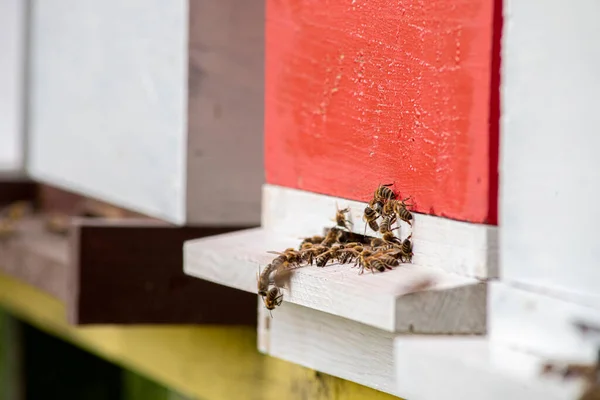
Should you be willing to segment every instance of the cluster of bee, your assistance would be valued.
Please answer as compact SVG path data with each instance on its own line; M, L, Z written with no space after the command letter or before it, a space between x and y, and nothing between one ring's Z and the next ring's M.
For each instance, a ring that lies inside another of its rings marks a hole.
M542 366L542 374L552 374L560 376L564 379L577 378L583 379L584 385L583 392L577 400L600 400L600 357L596 364L589 365L585 364L572 364L560 365L553 363L548 363Z
M412 215L408 208L407 199L397 201L397 195L388 187L393 184L379 185L374 194L373 198L365 209L363 217L366 223L375 231L380 233L381 237L369 237L364 234L357 234L352 231L352 222L347 218L350 208L337 209L334 220L337 224L333 227L325 229L322 235L304 238L298 248L289 248L281 252L268 251L278 256L259 273L257 277L258 294L262 297L266 308L270 311L281 305L283 298L282 288L284 281L295 268L310 265L325 267L330 263L347 264L353 263L353 267L358 267L359 274L363 274L365 270L383 272L390 270L402 263L411 263L413 254L412 234L402 241L394 235L393 226L399 219L411 225Z
M578 378L582 379L584 384L583 392L577 400L600 400L600 348L597 349L596 356L596 362L591 364L562 363L558 362L550 362L543 364L541 372L544 375L553 375L562 377L564 379ZM582 334L591 334L596 335L600 334L600 327L591 325L581 321L576 321L574 324L576 329Z
M0 211L0 239L6 239L12 236L16 233L16 226L17 222L23 218L29 212L31 208L31 203L24 201L19 201L11 204L6 207Z

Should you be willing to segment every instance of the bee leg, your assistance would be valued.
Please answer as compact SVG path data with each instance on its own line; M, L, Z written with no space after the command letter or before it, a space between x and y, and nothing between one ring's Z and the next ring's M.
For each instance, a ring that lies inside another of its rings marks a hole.
M275 299L275 303L278 307L279 306L282 304L283 298L283 294L282 294Z

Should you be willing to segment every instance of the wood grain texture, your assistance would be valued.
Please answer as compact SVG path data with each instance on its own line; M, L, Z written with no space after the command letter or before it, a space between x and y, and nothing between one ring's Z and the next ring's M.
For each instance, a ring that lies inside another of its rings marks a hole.
M579 330L576 324L581 322L595 326L600 326L600 304L583 304L574 302L572 298L559 297L554 293L534 291L500 282L491 284L489 307L490 338L494 341L553 359L594 363L600 343L600 335L591 333L585 334Z
M600 137L596 133L600 118L594 104L600 85L600 54L597 50L596 16L600 13L600 3L593 1L577 2L575 6L556 0L540 3L533 0L507 1L506 24L503 47L503 104L501 166L502 177L501 198L501 253L503 278L535 286L583 295L598 296L600 247L596 238L600 211L596 199L600 191L600 161L597 150L600 146ZM560 227L556 240L560 242L559 247L549 234L555 230Z
M402 397L413 400L445 399L452 400L502 400L506 399L517 400L571 400L577 398L580 388L575 384L566 384L562 380L539 377L539 369L535 375L521 374L500 369L493 364L491 353L498 347L485 338L468 338L413 336L413 337L400 336L395 339L395 352L396 382L399 393ZM530 366L543 360L530 355L503 349L517 357L512 360L526 361ZM518 370L520 365L514 365Z
M412 228L404 222L399 223L399 236L403 239L412 233L414 264L434 268L464 276L487 279L498 276L497 243L498 228L494 226L469 223L416 213L413 217ZM364 203L273 185L264 185L263 190L263 202L262 225L265 229L295 237L305 237L320 233L324 227L335 225L332 219L335 215L336 207L343 208L350 207L348 217L353 224L352 229L355 233L363 234L366 228L366 234L370 236L379 236L369 228L362 219L365 205Z
M349 320L293 304L286 303L277 309L273 319L261 303L259 307L259 350L263 353L385 392L397 395L394 373L393 346L394 334Z
M21 0L0 0L0 135L0 171L7 172L23 171L25 159L25 129L24 125L25 117L25 82L27 42L27 29L28 22L27 13L28 3Z
M486 285L480 281L442 272L436 269L406 264L384 273L359 275L350 265L333 265L322 268L311 266L299 268L293 273L284 293L284 301L325 312L392 332L455 333L484 334L486 329ZM266 253L271 250L280 251L290 247L297 247L300 239L259 229L251 229L186 242L184 246L184 269L187 274L217 283L253 293L257 291L257 272L276 256Z
M265 2L261 0L189 0L189 43L187 177L187 220L197 224L214 225L258 225L260 218L261 185L264 181L263 153L264 87L264 16Z
M399 3L391 0L363 1L336 0L317 6L307 0L268 0L265 101L266 163L267 182L365 202L378 184L395 182L397 190L405 196L413 196L419 212L472 222L496 224L497 165L497 121L489 121L497 104L498 88L493 89L492 56L494 25L494 0L410 1Z
M256 324L255 298L249 294L209 282L191 278L182 272L183 256L181 249L185 240L227 232L233 228L200 228L178 227L155 221L127 219L123 220L82 219L75 219L71 237L71 265L69 279L75 289L69 293L70 321L77 324L113 323L118 324L153 323Z

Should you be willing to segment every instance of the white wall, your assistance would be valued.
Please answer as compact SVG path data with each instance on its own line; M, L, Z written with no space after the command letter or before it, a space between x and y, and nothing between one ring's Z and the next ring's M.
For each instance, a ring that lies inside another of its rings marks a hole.
M23 147L24 135L23 122L25 55L26 33L26 0L0 0L0 172L14 172L23 169Z
M159 0L76 0L32 0L30 122L30 155L27 168L34 178L144 213L176 222L183 222L185 218L185 194L187 67L188 0L163 1Z
M501 273L502 279L593 296L600 296L600 242L598 232L600 225L600 112L598 96L600 92L600 2L593 0L566 1L558 0L506 0L502 61L503 65L502 81L503 109L501 140L501 195L500 200L501 250Z

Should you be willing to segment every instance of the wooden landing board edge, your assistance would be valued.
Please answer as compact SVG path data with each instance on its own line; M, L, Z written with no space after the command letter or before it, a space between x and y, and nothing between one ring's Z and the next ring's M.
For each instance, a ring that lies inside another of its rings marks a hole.
M404 264L384 273L358 275L357 269L350 266L333 264L323 268L308 266L296 269L284 290L284 302L296 304L345 318L391 332L482 334L486 332L486 284L477 280L443 272L437 269L408 264ZM220 284L253 293L257 293L257 275L259 268L269 263L275 256L266 252L270 250L281 250L298 245L300 239L257 228L189 241L184 244L184 269L186 274Z
M285 303L273 313L273 319L259 300L259 320L258 343L259 349L262 353L288 361L388 393L397 395L394 374L393 346L394 334L353 321L290 303Z
M497 351L497 347L486 338L471 338L416 336L397 336L394 344L396 376L396 384L400 396L412 400L446 399L451 400L569 400L576 399L581 391L581 382L566 382L556 377L526 374L520 369L516 372L496 367L492 361L492 352ZM505 349L500 349L504 354L530 366L539 365L543 360L534 356Z
M464 222L429 215L413 213L412 228L404 222L400 223L399 235L403 238L412 233L414 248L413 264L435 268L465 276L485 279L498 277L497 244L498 230L496 226ZM321 233L323 228L335 225L333 221L337 207L341 208L350 207L349 219L353 222L353 231L362 235L365 231L365 223L362 218L366 203L338 198L290 188L266 184L263 188L262 226L266 229L297 237L310 236ZM366 226L366 234L370 236L379 235Z
M503 282L495 282L490 285L489 315L490 331L490 338L496 342L525 351L532 352L554 359L565 359L577 362L594 362L600 343L600 333L590 332L584 333L578 328L577 323L584 323L596 327L600 327L600 309L577 303L541 292L537 292L513 286Z
M255 296L189 277L182 272L182 247L185 239L230 231L222 228L182 228L151 220L116 220L93 218L74 219L68 236L61 236L46 231L42 217L36 216L19 221L17 235L0 242L0 269L5 272L65 302L72 324L152 324L171 323L256 325ZM231 311L223 312L224 307Z

